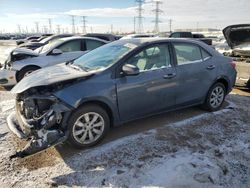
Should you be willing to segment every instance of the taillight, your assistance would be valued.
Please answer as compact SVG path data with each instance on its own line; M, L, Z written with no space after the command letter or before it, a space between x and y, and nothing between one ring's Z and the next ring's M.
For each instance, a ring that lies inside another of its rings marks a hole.
M236 67L236 63L237 62L234 61L230 62L230 63L235 70Z

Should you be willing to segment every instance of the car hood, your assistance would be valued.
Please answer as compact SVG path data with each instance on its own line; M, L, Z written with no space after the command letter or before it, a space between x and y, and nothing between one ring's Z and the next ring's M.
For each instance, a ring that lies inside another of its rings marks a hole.
M239 25L232 25L227 27L223 29L223 33L225 38L226 39L229 46L233 49L238 46L241 45L250 45L250 24L241 24Z
M13 50L12 53L14 55L21 55L21 54L33 56L39 56L39 53L36 52L32 50L23 48L17 48Z
M98 71L92 71L88 72L77 70L65 64L61 64L44 68L40 70L36 71L25 77L10 91L15 94L21 93L31 88L39 86L48 86L48 85L68 80L84 77L92 75L96 73Z

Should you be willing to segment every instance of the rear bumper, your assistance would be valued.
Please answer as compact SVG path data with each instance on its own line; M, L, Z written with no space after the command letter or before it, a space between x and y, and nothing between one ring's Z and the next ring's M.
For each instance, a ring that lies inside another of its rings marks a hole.
M0 85L3 86L13 86L17 83L16 78L16 71L10 70L8 70L3 68L1 69L0 70Z

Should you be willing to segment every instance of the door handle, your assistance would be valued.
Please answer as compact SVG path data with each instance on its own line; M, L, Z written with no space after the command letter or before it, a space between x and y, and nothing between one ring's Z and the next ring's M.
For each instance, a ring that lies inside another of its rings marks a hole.
M211 70L215 68L215 65L211 65L206 68L209 70Z
M176 73L169 73L171 74L164 75L163 78L166 79L170 79L176 76Z

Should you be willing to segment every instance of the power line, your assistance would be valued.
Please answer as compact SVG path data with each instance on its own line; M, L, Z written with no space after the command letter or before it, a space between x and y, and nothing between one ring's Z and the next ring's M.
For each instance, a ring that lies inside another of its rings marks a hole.
M143 20L142 14L143 10L142 5L144 4L145 0L135 0L135 1L138 5L137 11L138 15L136 18L137 20L137 33L143 33L143 24L142 20Z
M154 1L155 5L155 9L153 11L155 14L155 20L153 22L155 23L154 30L155 33L159 33L159 24L161 21L159 19L159 14L164 12L160 9L160 4L161 4L163 3L159 0L155 0L157 1Z

